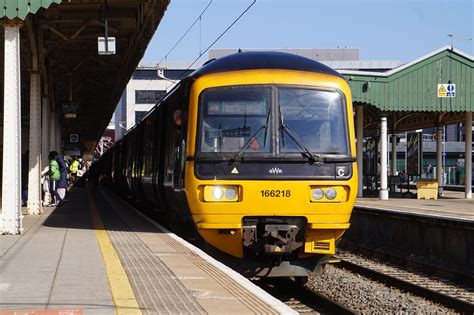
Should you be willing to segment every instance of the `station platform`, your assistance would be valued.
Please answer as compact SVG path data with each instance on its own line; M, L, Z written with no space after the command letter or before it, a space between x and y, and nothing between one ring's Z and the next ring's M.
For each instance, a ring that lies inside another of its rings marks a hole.
M46 315L55 314L281 314L296 314L293 310L229 268L142 215L104 188L88 185L83 188L73 188L67 196L69 200L60 208L45 208L42 216L24 216L24 233L20 235L0 235L0 314Z
M464 192L449 191L445 191L444 196L435 200L431 200L407 198L403 198L399 194L393 197L391 195L389 200L381 200L377 197L369 197L357 198L355 206L358 208L383 210L400 213L415 214L431 217L436 217L470 222L474 222L474 199L464 199Z

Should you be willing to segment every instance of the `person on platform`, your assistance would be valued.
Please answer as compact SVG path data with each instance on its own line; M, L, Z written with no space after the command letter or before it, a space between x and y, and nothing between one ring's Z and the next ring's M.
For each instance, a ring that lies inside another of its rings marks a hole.
M69 167L69 169L71 176L71 181L73 185L76 182L77 178L77 173L80 167L80 162L75 158L74 157Z
M60 198L60 202L59 202L58 206L60 206L64 203L67 189L68 185L68 181L67 174L68 176L68 171L64 158L60 157L56 152L56 155L55 160L57 161L59 168L60 174L60 178L57 184L57 193Z
M50 188L49 190L51 194L51 201L50 206L55 206L59 205L61 199L59 195L58 194L57 189L58 183L61 177L61 173L60 172L58 163L56 160L56 158L58 154L56 151L51 151L49 155L49 176Z

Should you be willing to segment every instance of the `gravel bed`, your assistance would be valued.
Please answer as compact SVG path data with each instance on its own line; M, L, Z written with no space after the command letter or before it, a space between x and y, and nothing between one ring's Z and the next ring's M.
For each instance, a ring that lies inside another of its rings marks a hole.
M373 259L362 257L344 250L338 250L338 257L349 261L361 266L365 266L373 270L389 275L394 275L396 277L415 284L456 297L456 298L461 299L470 303L474 303L474 289L462 285L441 277L432 275L423 275L421 271L415 272L411 270L410 271L405 267L399 267L386 263L382 263L375 259Z
M348 271L328 265L323 275L315 277L311 277L306 285L310 288L319 293L342 304L358 313L376 313L380 314L389 313L415 313L419 314L434 313L456 313L452 310L433 303L417 296L384 285Z

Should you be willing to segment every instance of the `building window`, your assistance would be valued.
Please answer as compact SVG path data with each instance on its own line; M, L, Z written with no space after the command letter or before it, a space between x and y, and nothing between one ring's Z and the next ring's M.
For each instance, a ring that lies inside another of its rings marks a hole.
M132 77L135 80L180 80L185 77L186 77L195 70L163 69L161 76L157 75L159 70L135 70ZM164 78L160 77L164 76Z
M166 91L158 90L136 90L135 93L135 103L138 104L155 104L159 102L163 97L166 93Z
M186 77L194 71L195 70L164 70L163 73L164 77L170 80L180 80Z
M135 123L138 124L148 112L146 111L135 111Z
M159 79L158 75L156 70L135 70L132 77L135 80L155 80Z

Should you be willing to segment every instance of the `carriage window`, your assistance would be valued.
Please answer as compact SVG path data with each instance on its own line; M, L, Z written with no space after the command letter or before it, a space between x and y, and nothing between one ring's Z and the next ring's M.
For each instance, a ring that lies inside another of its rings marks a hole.
M280 121L284 123L311 152L318 154L348 154L347 121L344 109L343 95L337 92L305 89L285 89L279 89L279 104L281 113L281 117ZM295 142L287 132L280 128L280 151L285 153L302 152L302 148Z
M211 89L204 92L201 97L201 107L202 117L200 129L200 152L230 152L234 153L238 152L245 146L245 153L270 152L271 148L271 125L270 121L271 101L271 89L267 87L233 87L229 88L223 88Z

